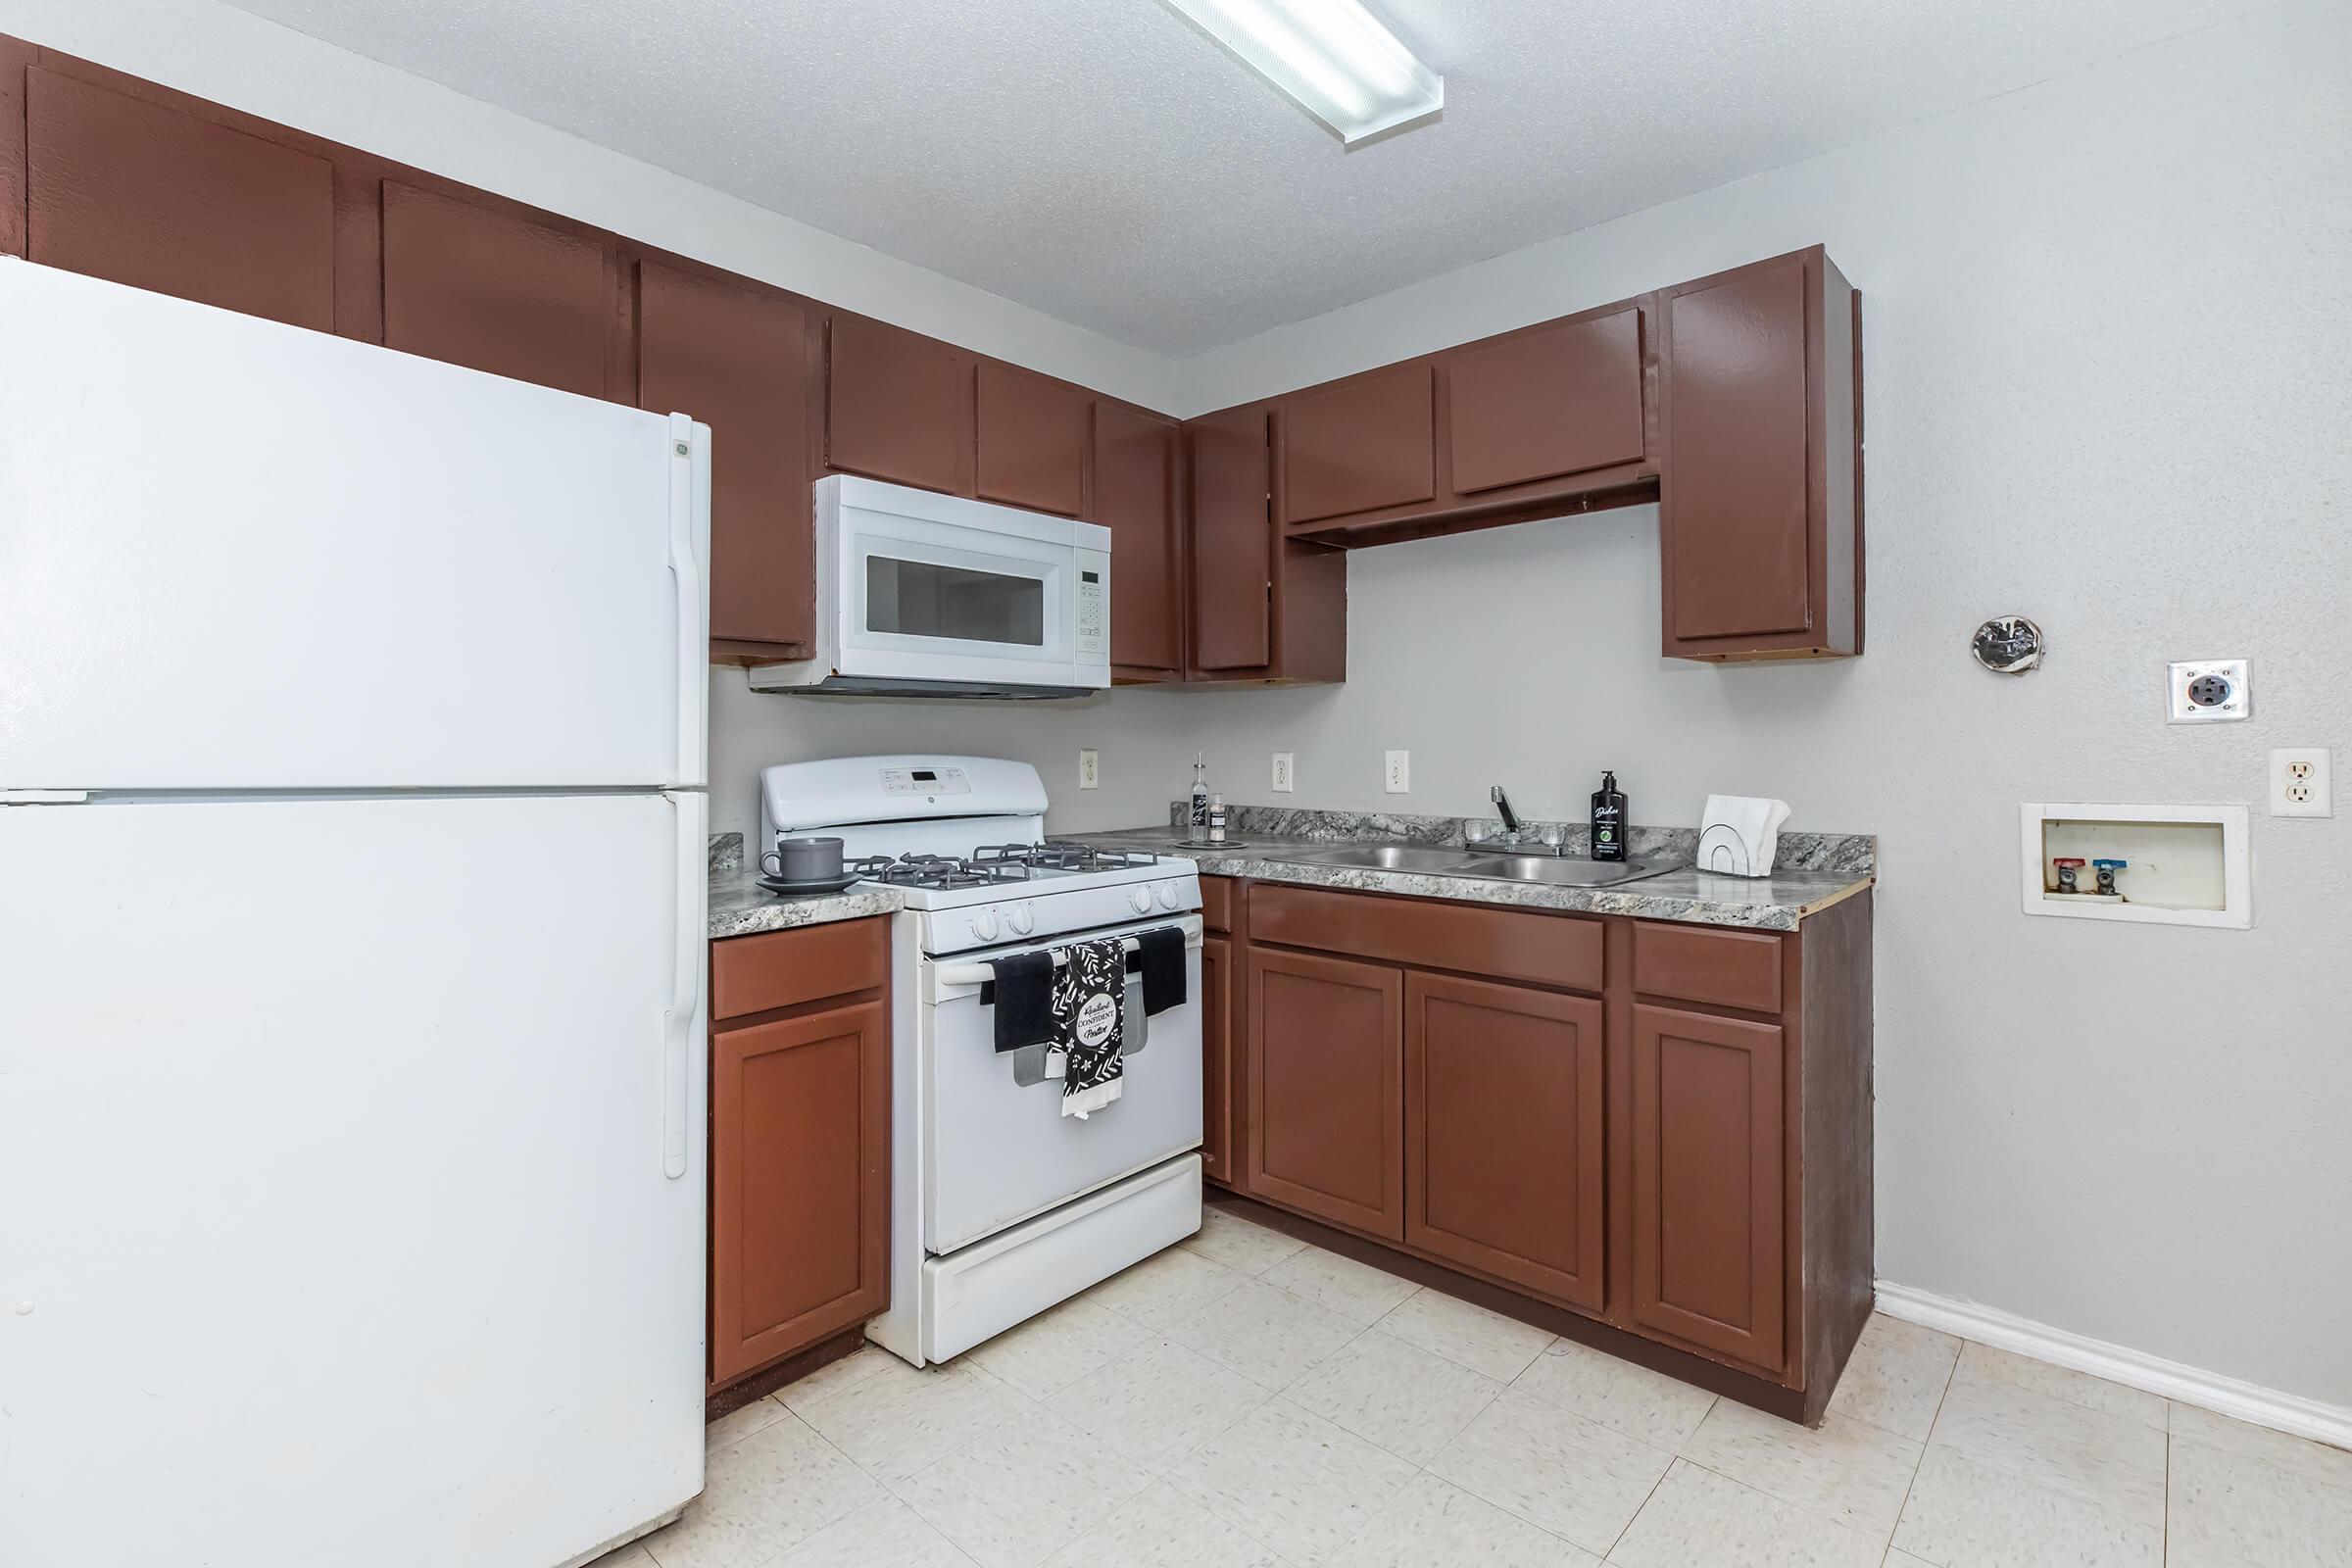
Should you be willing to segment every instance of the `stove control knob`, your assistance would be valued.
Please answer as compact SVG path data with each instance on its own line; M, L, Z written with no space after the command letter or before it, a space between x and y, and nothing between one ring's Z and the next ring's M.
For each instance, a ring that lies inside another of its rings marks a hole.
M1012 906L1006 912L1006 918L1014 934L1025 937L1033 932L1035 925L1034 910L1029 904Z
M1157 903L1162 909L1173 910L1178 906L1180 897L1178 884L1171 882L1159 884L1155 890Z
M995 909L983 909L971 917L970 928L973 936L982 943L994 942L1000 934L1000 917Z
M1144 885L1137 885L1130 891L1130 901L1138 913L1149 913L1152 906L1152 897L1151 889Z

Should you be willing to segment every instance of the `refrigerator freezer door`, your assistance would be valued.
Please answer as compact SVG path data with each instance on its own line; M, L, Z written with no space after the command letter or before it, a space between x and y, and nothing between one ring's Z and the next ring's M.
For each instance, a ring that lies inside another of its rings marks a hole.
M565 1564L674 1511L703 1485L706 1073L687 1073L682 1118L670 1106L670 1015L684 998L689 1040L703 1038L701 799L619 795L0 807L0 1560L11 1564L220 1563L255 1568ZM677 845L691 828L697 864L683 877Z
M197 790L701 785L708 497L706 428L10 259L0 262L0 789Z

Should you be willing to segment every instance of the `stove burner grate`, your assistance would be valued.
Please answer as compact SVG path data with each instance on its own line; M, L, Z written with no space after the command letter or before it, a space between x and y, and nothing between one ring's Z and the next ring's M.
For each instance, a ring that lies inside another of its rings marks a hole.
M983 862L975 858L958 858L927 854L911 853L894 858L886 856L870 857L854 862L847 868L862 877L887 885L945 890L1019 882L1031 876L1028 865L1010 862Z
M983 865L1021 865L1043 870L1089 872L1157 863L1158 857L1152 853L1101 848L1075 842L1051 840L1035 844L1012 844L976 848L971 860Z

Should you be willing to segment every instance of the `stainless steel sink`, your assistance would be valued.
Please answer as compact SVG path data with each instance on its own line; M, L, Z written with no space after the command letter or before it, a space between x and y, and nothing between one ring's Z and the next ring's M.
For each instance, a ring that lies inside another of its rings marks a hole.
M1269 853L1263 858L1306 863L1435 874L1453 874L1475 858L1459 850L1390 844L1338 844L1333 846Z
M1605 887L1655 876L1674 868L1666 862L1633 860L1609 862L1554 856L1489 856L1467 858L1449 874L1480 878L1574 887Z
M1263 853L1262 858L1281 861L1559 886L1605 887L1655 876L1675 867L1663 861L1600 862L1553 854L1501 855L1409 845L1358 843Z

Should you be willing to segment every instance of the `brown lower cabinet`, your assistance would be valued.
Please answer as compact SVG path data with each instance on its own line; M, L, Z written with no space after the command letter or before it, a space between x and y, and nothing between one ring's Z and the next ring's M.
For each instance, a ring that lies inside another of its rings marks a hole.
M1431 1253L1594 1311L1603 1307L1603 1008L1597 1000L1456 976L1414 972L1404 976L1406 1241Z
M1203 1124L1202 1158L1204 1179L1230 1185L1236 1178L1232 1112L1236 1098L1232 1081L1234 1058L1231 1022L1233 1004L1231 940L1214 934L1204 936L1202 947L1201 1013L1203 1049Z
M1393 967L1319 955L1253 949L1249 956L1250 1028L1246 1190L1371 1234L1400 1240L1404 1229L1402 1009L1404 977Z
M820 1343L888 1307L890 1031L886 991L888 921L868 919L724 941L713 945L710 1124L710 1384L714 1390Z
M1419 1262L1526 1301L1536 1321L1591 1322L1593 1343L1797 1420L1817 1420L1872 1305L1870 900L1867 890L1808 916L1793 934L1740 930L1255 882L1233 882L1206 899L1233 927L1217 961L1247 978L1238 1038L1207 1047L1212 1083L1229 1062L1232 1099L1211 1113L1210 1139L1233 1139L1241 1159L1210 1157L1212 1181Z
M1647 1005L1633 1007L1633 1317L1637 1323L1758 1365L1778 1365L1783 1356L1784 1180L1783 1030L1780 1025Z

